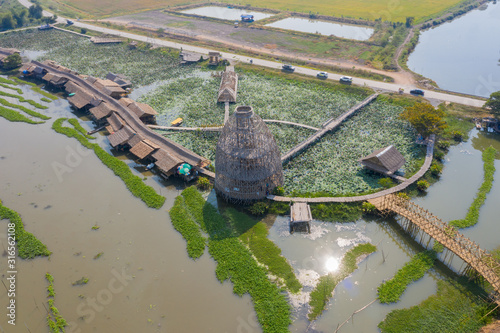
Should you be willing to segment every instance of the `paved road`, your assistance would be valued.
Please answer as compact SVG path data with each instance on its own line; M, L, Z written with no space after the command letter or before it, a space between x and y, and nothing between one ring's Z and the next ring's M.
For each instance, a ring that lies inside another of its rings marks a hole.
M215 51L209 49L175 42L138 35L122 31L96 26L84 22L74 21L75 26L108 34L116 35L134 40L150 43L161 46L189 51L207 55L209 51ZM424 90L425 94L425 98L430 100L445 101L477 107L482 107L486 101L483 100L443 93L430 90ZM353 78L353 85L364 86L380 91L398 92L399 88L403 88L406 92L417 87L413 86L395 84L359 78ZM277 69L281 69L282 63L278 62L248 57L231 53L221 52L223 57L234 61L249 62L251 58L254 65ZM317 71L312 69L301 67L296 67L295 73L311 76L316 76ZM329 74L328 80L338 81L341 75L337 74ZM17 0L24 6L28 7L33 4L27 0ZM58 17L58 22L65 23L66 19L62 17ZM51 13L44 11L44 15L52 16Z

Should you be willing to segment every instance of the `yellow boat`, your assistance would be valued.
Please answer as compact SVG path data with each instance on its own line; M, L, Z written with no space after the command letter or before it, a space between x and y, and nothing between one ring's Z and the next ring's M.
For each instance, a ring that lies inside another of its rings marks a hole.
M183 119L179 117L180 118L178 118L171 122L171 126L180 126L182 124L183 120Z

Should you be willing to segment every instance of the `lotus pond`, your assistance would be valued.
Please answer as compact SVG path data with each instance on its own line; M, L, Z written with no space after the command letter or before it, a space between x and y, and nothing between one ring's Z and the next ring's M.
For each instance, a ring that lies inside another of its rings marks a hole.
M184 126L194 127L222 125L224 117L224 105L215 102L221 79L214 72L197 65L179 66L178 52L165 49L148 50L139 48L130 50L126 45L93 45L88 39L58 31L24 31L0 36L0 46L18 48L38 55L38 60L51 59L83 74L104 77L109 71L126 75L143 94L137 97L140 102L148 103L159 113L157 120L159 125L167 125L178 116L184 118ZM335 132L327 135L315 145L284 166L285 188L287 194L324 191L336 195L342 195L370 191L378 188L380 176L363 169L356 160L392 143L403 155L407 162L405 171L412 171L419 167L417 162L423 155L422 149L414 144L415 135L408 123L397 118L402 108L377 100L347 121ZM363 91L348 91L318 81L296 80L236 67L240 76L237 105L251 105L262 118L289 121L319 127L328 119L336 117L365 98ZM167 137L214 161L218 133L205 133L199 132L166 133ZM312 130L283 124L268 124L277 141L281 153L284 153L312 134ZM230 113L234 111L235 105L230 105Z

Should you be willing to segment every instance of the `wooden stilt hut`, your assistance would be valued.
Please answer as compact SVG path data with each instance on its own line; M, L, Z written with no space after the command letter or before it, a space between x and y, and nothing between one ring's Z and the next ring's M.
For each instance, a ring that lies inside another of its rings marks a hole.
M246 203L265 198L274 188L283 184L283 174L280 153L274 137L262 119L256 114L250 106L239 106L226 123L222 131L216 147L215 168L215 189L218 194L227 200L242 203Z
M385 175L392 175L404 165L406 161L399 151L392 145L391 145L375 151L371 154L357 161L367 168Z

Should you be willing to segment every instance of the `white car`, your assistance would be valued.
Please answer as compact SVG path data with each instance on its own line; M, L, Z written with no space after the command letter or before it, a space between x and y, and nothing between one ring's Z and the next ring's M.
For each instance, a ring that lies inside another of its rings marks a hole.
M353 78L348 76L343 76L338 80L342 83L350 83L348 84L352 83Z
M323 71L321 71L317 73L317 77L320 78L324 78L324 79L328 78L328 73Z

